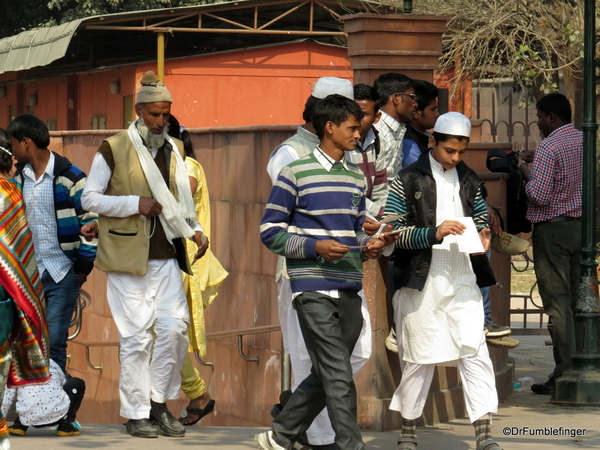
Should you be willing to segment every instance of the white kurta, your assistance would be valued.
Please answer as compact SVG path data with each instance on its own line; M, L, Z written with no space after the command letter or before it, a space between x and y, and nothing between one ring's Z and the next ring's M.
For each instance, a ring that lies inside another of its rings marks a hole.
M50 380L46 384L27 386L14 389L7 388L4 397L2 404L2 414L6 417L14 405L16 407L16 411L22 424L28 426L38 426L52 424L63 418L67 413L70 406L70 400L63 386L66 382L65 376L61 368L51 359L49 363Z
M453 236L447 236L441 244L433 246L430 271L422 291L409 288L401 288L397 304L402 320L402 343L405 361L420 364L439 364L453 361L476 354L482 340L484 315L482 298L476 282L468 254L460 252ZM436 186L437 203L436 208L436 227L444 221L465 217L459 194L459 181L456 169L446 170L430 155L429 157Z

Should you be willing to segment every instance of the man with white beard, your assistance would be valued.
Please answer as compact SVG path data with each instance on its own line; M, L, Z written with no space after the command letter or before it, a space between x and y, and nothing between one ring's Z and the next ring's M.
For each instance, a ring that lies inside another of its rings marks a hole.
M120 386L120 415L128 419L126 432L135 437L153 438L158 436L157 427L162 435L183 437L185 429L166 408L166 400L177 398L181 381L180 372L188 347L186 332L189 322L189 314L179 269L191 274L183 239L190 238L199 246L193 262L202 256L208 247L208 242L195 218L195 211L185 166L182 142L168 136L167 127L172 101L171 94L151 70L140 79L141 86L136 96L136 112L139 118L128 129L105 140L95 156L81 204L100 215L97 267L107 273L107 299L119 332L121 363ZM86 231L93 235L95 229Z

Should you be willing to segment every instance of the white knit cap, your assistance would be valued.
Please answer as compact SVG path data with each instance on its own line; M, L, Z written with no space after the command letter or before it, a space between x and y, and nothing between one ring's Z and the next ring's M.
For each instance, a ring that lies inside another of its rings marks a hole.
M470 137L471 127L471 122L466 116L458 112L450 112L443 114L438 117L434 127L434 132L442 133L448 135Z
M353 84L348 80L334 77L322 77L315 82L312 89L312 96L321 99L333 94L338 94L348 98L354 100Z
M170 93L166 86L161 82L153 71L147 71L142 77L140 81L141 87L137 93L136 100L136 104L140 104L160 102L166 102L173 103L172 98Z

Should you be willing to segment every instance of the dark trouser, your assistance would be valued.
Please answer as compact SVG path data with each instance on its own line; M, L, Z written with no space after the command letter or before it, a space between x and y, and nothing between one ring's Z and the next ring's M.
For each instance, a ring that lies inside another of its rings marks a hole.
M573 366L571 360L575 347L575 333L574 316L578 294L580 278L581 246L581 222L568 220L554 223L543 222L535 225L532 237L535 268L539 291L545 311L549 318L548 323L548 329L552 340L555 363L554 376L559 377Z
M281 446L288 448L310 425L323 408L327 406L330 419L336 435L335 442L338 448L346 450L361 450L366 449L356 420L357 406L356 389L353 381L350 356L359 337L363 323L361 308L361 299L356 291L343 290L338 299L314 291L304 292L294 300L303 336L312 364L311 374L301 382L273 423L274 438Z

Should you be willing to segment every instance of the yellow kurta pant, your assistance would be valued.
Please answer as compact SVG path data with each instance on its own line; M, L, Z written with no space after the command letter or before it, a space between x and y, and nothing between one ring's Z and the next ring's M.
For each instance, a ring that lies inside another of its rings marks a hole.
M206 354L207 349L205 331L204 309L209 306L218 294L219 288L228 274L209 248L204 256L192 265L193 277L182 272L184 289L187 298L190 314L190 326L188 330L189 346L188 352L198 352L201 356ZM188 176L196 180L198 184L193 196L196 209L196 216L198 221L202 226L205 234L210 240L210 210L209 195L204 171L201 165L195 160L189 157L185 159ZM201 396L206 392L206 387L197 370L193 365L189 353L181 370L182 382L181 388L189 399L193 399ZM186 243L189 260L192 261L197 249L196 245L188 239Z

